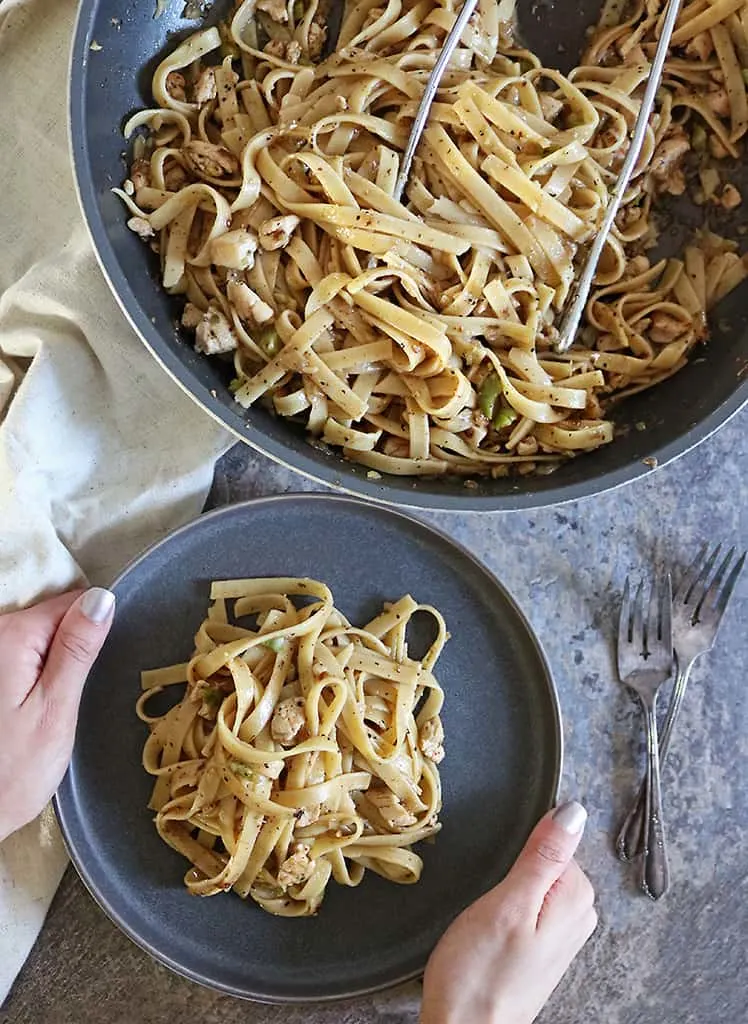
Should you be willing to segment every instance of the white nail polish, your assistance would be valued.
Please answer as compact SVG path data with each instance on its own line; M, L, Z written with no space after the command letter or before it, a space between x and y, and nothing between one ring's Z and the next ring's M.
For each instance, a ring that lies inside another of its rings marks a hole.
M95 587L88 590L81 598L80 607L83 614L93 623L100 624L106 621L111 615L115 602L114 593L104 588Z
M578 835L583 829L587 819L587 811L578 801L570 801L563 804L557 808L553 815L553 821L560 826L563 830L572 835Z

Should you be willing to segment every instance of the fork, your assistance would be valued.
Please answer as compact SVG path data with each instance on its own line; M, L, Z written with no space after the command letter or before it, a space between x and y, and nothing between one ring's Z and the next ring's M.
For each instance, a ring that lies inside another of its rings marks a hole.
M632 603L630 583L627 577L620 614L617 653L620 680L637 693L645 713L647 741L647 767L644 814L644 858L641 882L643 890L653 899L659 899L669 887L669 876L662 808L656 705L659 688L670 677L673 661L672 626L672 591L670 574L666 574L664 580L656 580L651 587L646 623L644 619L643 585L639 585Z
M673 634L677 676L666 718L659 752L661 765L665 762L688 684L691 670L697 658L712 649L724 613L746 560L746 552L735 562L736 548L732 548L720 564L710 582L710 576L723 547L718 544L707 558L708 545L704 545L685 573L673 600ZM619 858L624 861L632 860L643 852L645 800L645 782L643 781L633 804L619 832L616 847Z

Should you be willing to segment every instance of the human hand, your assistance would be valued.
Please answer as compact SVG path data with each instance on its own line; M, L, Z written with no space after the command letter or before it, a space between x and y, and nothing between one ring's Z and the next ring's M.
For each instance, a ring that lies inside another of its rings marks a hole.
M0 746L0 840L32 820L39 814L59 785L71 756L81 693L88 673L109 631L114 607L114 595L99 587L84 592L76 591L60 595L23 610L0 615L0 720L3 724L3 742Z
M572 858L585 829L586 811L577 802L570 802L549 813L539 822L506 879L458 916L435 948L425 971L421 1024L528 1024L535 1019L568 967L597 926L597 916L593 906L594 893L588 878Z

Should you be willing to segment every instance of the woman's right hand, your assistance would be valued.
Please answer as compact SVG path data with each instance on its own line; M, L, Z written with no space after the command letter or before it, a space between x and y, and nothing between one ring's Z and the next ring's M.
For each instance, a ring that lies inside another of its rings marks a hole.
M3 743L0 749L0 841L38 815L59 785L71 757L79 704L86 677L105 640L112 622L115 599L111 592L97 587L84 592L76 591L59 595L28 608L0 616L0 720L3 725Z
M545 816L536 827L506 879L459 915L439 942L430 959L425 974L421 1024L531 1024L596 926L597 916L593 906L594 893L588 878L572 858L585 828L586 812L580 804L571 801Z

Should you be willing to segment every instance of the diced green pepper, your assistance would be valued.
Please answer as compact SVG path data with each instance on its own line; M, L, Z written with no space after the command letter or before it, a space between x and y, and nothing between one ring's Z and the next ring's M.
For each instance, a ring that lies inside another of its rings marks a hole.
M490 421L493 417L497 401L501 392L501 384L498 376L495 372L491 372L485 379L481 385L478 394L479 409Z
M256 775L255 771L243 763L238 761L233 760L229 762L229 767L234 774L243 778L254 779Z
M225 695L222 690L217 688L207 687L202 690L201 695L203 701L214 708L220 706Z
M274 327L266 327L261 330L256 339L258 343L268 356L272 358L280 351L282 344L277 332Z
M508 406L501 406L498 410L493 418L492 424L495 430L500 430L512 425L518 418L518 413L512 408Z
M293 13L294 21L297 23L303 19L305 11L305 5L303 0L297 0L293 7Z
M264 643L262 645L277 653L285 647L285 639L282 637L275 637L262 642Z
M700 125L696 125L692 134L692 143L694 151L703 152L707 146L707 135L705 129Z
M242 380L236 376L229 382L228 387L229 391L234 394L241 388L242 384Z

